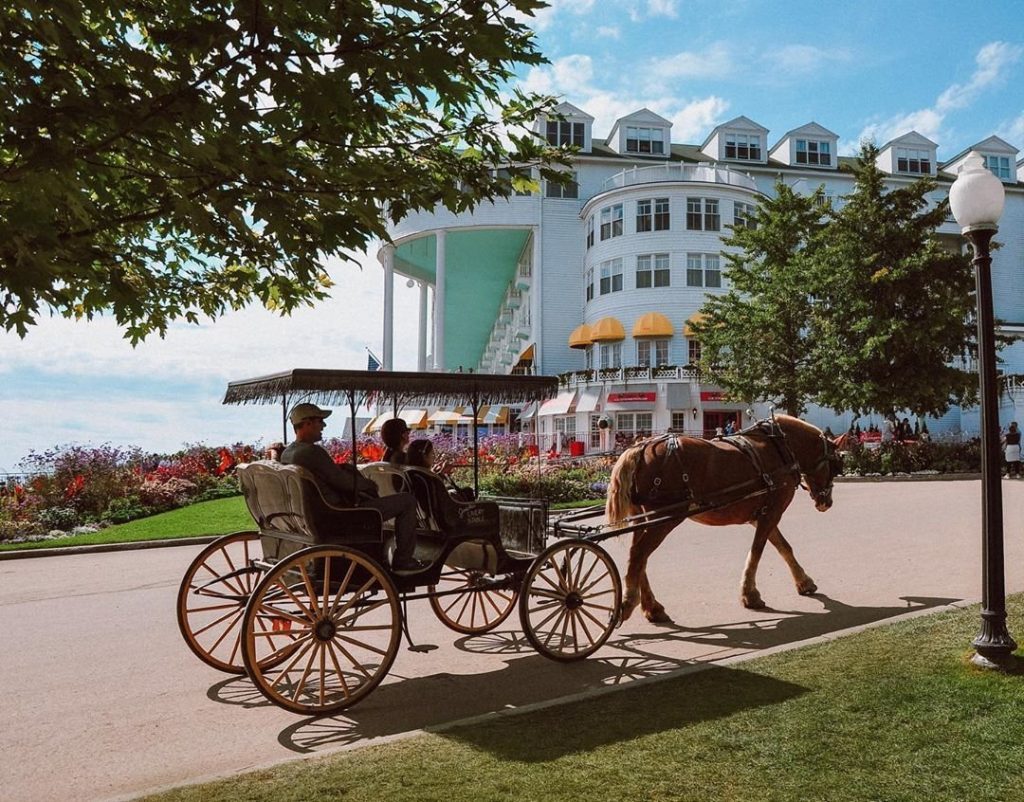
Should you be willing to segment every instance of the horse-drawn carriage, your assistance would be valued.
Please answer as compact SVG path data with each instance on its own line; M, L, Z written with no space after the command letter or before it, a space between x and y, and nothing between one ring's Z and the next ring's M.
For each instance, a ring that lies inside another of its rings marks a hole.
M357 466L385 493L406 489L418 498L417 557L428 565L412 574L389 570L390 532L375 508L333 506L325 501L313 476L301 467L264 462L238 466L239 479L256 528L224 537L208 545L188 567L178 593L178 625L191 650L207 664L226 672L249 675L262 694L281 707L303 714L328 715L357 703L382 681L395 659L403 633L414 649L407 625L406 605L427 599L438 618L457 633L480 634L493 630L518 609L519 624L531 645L544 656L561 661L581 660L602 647L615 627L640 603L650 621L666 617L646 578L646 560L672 529L688 517L708 524L753 523L757 530L744 572L742 596L745 606L762 606L753 578L765 541L772 542L789 565L800 594L817 590L777 528L778 521L803 477L819 510L831 505L832 480L837 470L833 444L810 424L781 417L715 443L668 434L631 447L621 455L611 475L607 513L603 504L550 519L545 499L480 498L467 502L446 491L431 472L380 464ZM474 422L481 404L538 401L556 394L557 380L549 377L298 370L230 384L224 403L281 403L284 411L295 401L348 405L354 422L356 408L372 399L391 401L396 412L405 403L468 403ZM619 570L599 541L627 533L634 534L624 596ZM478 490L477 435L473 425L474 491ZM351 459L357 460L354 426Z
M478 634L493 630L518 609L520 624L530 643L547 658L567 661L583 659L604 644L617 621L622 586L615 563L601 547L585 540L563 539L546 546L549 529L545 499L478 498L464 502L445 491L436 475L411 467L371 464L358 468L376 482L382 494L408 489L418 499L417 558L429 565L413 574L390 571L390 531L374 508L336 507L326 503L313 476L299 466L261 462L238 466L238 476L256 528L224 537L208 545L187 569L178 594L178 625L191 650L206 663L227 673L248 674L264 696L284 708L303 714L330 714L358 702L382 681L395 659L403 632L410 642L405 611L408 602L426 599L441 622L459 633ZM547 377L425 374L340 371L295 371L229 385L225 403L309 400L329 404L347 401L352 412L373 393L398 405L409 401L469 404L475 421L480 404L538 401L555 394L558 381Z

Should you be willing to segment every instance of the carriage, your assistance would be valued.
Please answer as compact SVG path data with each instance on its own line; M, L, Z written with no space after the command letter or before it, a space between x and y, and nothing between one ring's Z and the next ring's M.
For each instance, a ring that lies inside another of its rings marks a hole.
M476 421L481 405L544 400L557 392L557 379L547 377L310 370L296 370L229 384L225 403L281 403L283 411L296 401L348 405L354 423L356 407L372 401L391 405L396 413L406 403L466 404L473 412L474 499L466 502L441 486L441 479L428 471L379 463L357 466L384 494L405 490L417 496L417 557L428 565L415 573L396 573L389 568L392 536L374 508L335 507L325 501L313 476L301 467L267 461L238 466L237 472L255 528L223 537L205 547L186 570L176 603L179 627L188 646L205 663L227 673L248 674L261 693L273 703L299 714L328 715L349 707L368 695L387 675L404 636L415 650L405 615L409 602L427 600L439 620L457 633L480 634L496 628L516 610L525 637L540 654L558 661L582 660L602 646L617 623L622 593L619 571L610 556L588 534L599 530L580 521L596 520L604 508L581 511L551 522L545 499L479 498ZM356 460L354 425L351 459Z

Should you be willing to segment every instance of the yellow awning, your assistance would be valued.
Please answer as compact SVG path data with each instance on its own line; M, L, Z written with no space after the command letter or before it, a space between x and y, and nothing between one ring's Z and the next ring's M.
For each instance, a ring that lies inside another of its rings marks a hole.
M503 425L507 424L508 418L508 407L497 405L482 405L478 410L476 421L478 425ZM473 419L471 407L463 409L463 413L459 421L460 424L472 425Z
M412 430L427 428L427 419L426 410L421 409L401 410L397 417L402 418ZM385 422L395 416L392 411L376 415L361 431L365 434L375 433L379 431Z
M632 331L632 337L661 337L672 336L674 333L674 327L668 318L663 314L656 312L649 312L637 318Z
M573 331L569 337L568 343L571 348L587 348L592 344L593 340L591 332L591 327L586 324L582 324Z
M697 312L690 316L684 325L683 330L684 336L691 337L695 336L690 324L693 323L704 323L707 319L707 315Z
M535 349L535 345L531 344L519 355L517 359L517 363L524 362L532 361L534 359Z
M450 410L440 409L430 414L427 419L429 423L435 425L444 424L451 425L459 423L462 417L463 407L459 406Z
M621 323L614 317L604 317L591 326L591 337L594 342L615 341L625 339L625 334L624 329Z

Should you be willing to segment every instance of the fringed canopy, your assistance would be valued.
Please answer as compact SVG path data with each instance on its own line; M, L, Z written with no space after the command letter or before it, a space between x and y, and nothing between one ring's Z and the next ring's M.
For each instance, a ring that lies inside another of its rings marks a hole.
M293 403L306 402L329 405L385 401L402 408L412 403L423 406L442 405L514 404L545 400L558 394L558 377L467 373L445 373L296 369L290 371L229 383L223 404Z

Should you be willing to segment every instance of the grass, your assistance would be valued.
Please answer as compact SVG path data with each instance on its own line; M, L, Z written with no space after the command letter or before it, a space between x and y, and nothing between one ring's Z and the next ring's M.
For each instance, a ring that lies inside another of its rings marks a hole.
M326 757L304 760L210 784L179 789L148 798L152 802L262 800L426 802L477 799L499 802L522 800L609 802L675 800L756 802L963 802L993 802L1019 798L1024 780L1024 659L1006 674L977 669L968 662L971 641L978 628L978 607L912 619L822 644L742 663L740 667L718 667L585 700ZM1024 596L1010 599L1010 631L1024 619Z
M0 551L5 551L130 542L194 537L225 534L254 528L253 520L249 514L242 496L235 496L191 505L87 534L75 535L59 539L10 544L0 544Z

